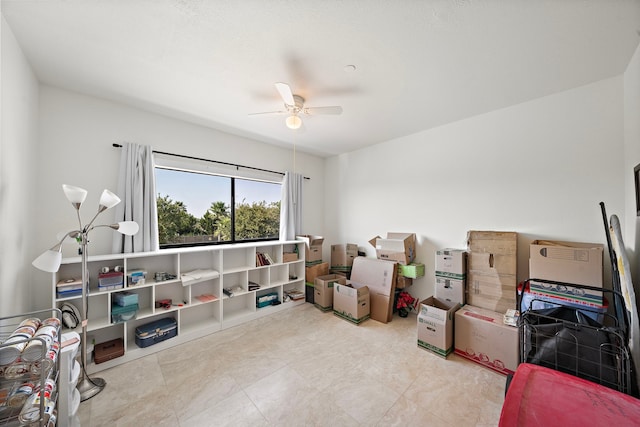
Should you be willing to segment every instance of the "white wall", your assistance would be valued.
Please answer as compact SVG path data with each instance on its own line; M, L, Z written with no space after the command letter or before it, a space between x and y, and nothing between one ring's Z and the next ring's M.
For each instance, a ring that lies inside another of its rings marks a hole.
M446 247L466 248L466 231L473 230L515 231L519 233L518 278L523 281L528 275L528 245L532 239L547 239L607 243L598 202L604 201L609 212L623 214L625 205L623 190L623 80L620 76L391 141L358 151L327 159L325 169L325 258L330 244L343 242L356 243L374 257L374 249L366 242L373 236L391 231L418 233L417 260L426 263L427 275L414 283L411 292L422 298L433 292L434 250Z
M625 219L622 223L625 243L632 267L632 275L637 298L640 299L640 216L636 216L635 186L633 178L633 168L640 163L640 47L639 45L624 75L624 171Z
M16 314L31 310L30 276L33 251L34 223L34 206L37 170L35 166L37 138L38 83L9 26L3 16L0 23L1 37L1 69L0 73L1 91L0 191L0 316Z
M40 118L41 146L37 158L42 180L36 191L41 209L36 210L38 225L36 243L38 247L45 248L52 245L58 232L72 229L77 225L73 207L66 201L61 188L62 183L76 185L88 190L89 194L81 210L84 220L89 220L96 210L100 194L104 188L116 190L120 149L111 147L113 143L132 142L150 145L156 150L280 171L293 170L293 151L217 131L101 99L47 86L40 86ZM309 195L304 200L303 232L318 233L322 226L321 199L311 195L324 193L324 177L323 158L296 153L296 170L311 178L305 181L305 193ZM112 230L100 229L93 231L89 251L92 255L109 253L111 249ZM112 212L107 211L100 218L103 224L114 220ZM77 246L72 244L65 247L65 256L74 256Z

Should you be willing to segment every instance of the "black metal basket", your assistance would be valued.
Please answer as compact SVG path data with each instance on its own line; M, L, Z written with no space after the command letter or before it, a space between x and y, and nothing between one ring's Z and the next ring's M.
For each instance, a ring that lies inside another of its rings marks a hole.
M535 298L530 302L529 307L522 308L522 292L518 293L518 306L522 311L518 324L520 337L520 362L532 363L570 374L605 386L630 395L637 395L635 384L632 384L631 363L624 320L620 323L616 316L595 311L587 306L579 308L545 300L545 309L533 309ZM607 299L615 303L616 299L622 296L610 290L581 285L535 279L529 279L523 284L525 288L532 281L555 285L567 286L577 289L602 291L603 295L608 295Z

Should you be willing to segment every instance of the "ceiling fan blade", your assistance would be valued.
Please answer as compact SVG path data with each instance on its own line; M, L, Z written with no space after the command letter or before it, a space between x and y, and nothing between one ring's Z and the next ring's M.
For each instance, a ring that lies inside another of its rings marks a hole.
M248 116L263 115L278 115L291 114L287 111L272 111L268 112L249 113Z
M279 93L285 104L290 105L295 105L295 100L294 102L293 94L288 84L280 82L276 82L275 86Z
M303 114L312 115L317 115L321 114L330 115L340 115L343 110L341 106L326 106L324 107L305 107L301 110L305 113Z

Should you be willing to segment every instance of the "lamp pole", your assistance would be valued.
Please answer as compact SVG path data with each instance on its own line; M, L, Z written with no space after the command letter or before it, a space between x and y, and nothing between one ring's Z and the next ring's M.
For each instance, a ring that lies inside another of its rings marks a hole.
M89 277L87 261L88 255L87 251L88 247L88 231L85 229L80 232L81 261L82 279L82 322L81 357L82 367L81 378L78 383L77 388L80 394L81 401L84 401L94 396L103 390L106 385L106 381L101 378L91 378L86 374L87 358L87 336L88 314L88 299Z
M107 227L117 231L122 234L129 236L135 235L140 228L135 221L124 221L108 225L92 225L100 213L118 204L120 200L116 195L108 190L104 190L100 198L97 212L90 222L83 228L79 210L87 195L87 191L81 188L67 185L62 185L65 195L75 208L80 229L69 232L53 247L42 254L32 262L33 266L43 271L54 273L58 271L62 261L62 244L68 238L74 238L79 244L81 249L82 291L82 323L81 358L82 366L81 377L77 386L82 402L94 396L104 389L106 382L101 378L90 378L87 373L87 336L89 279L88 266L88 233L96 227Z

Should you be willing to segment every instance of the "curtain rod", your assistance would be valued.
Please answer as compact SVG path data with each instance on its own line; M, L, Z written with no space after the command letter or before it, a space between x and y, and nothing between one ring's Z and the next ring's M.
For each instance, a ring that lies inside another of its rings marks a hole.
M184 155L153 150L153 153L183 158L194 160L209 162L231 166L238 168L243 168L248 169L275 174L284 175L284 173L282 172L275 171L253 167L247 166L231 163L213 160ZM122 144L113 143L112 146L118 148L122 148ZM304 176L304 179L309 180L311 179L308 177Z

